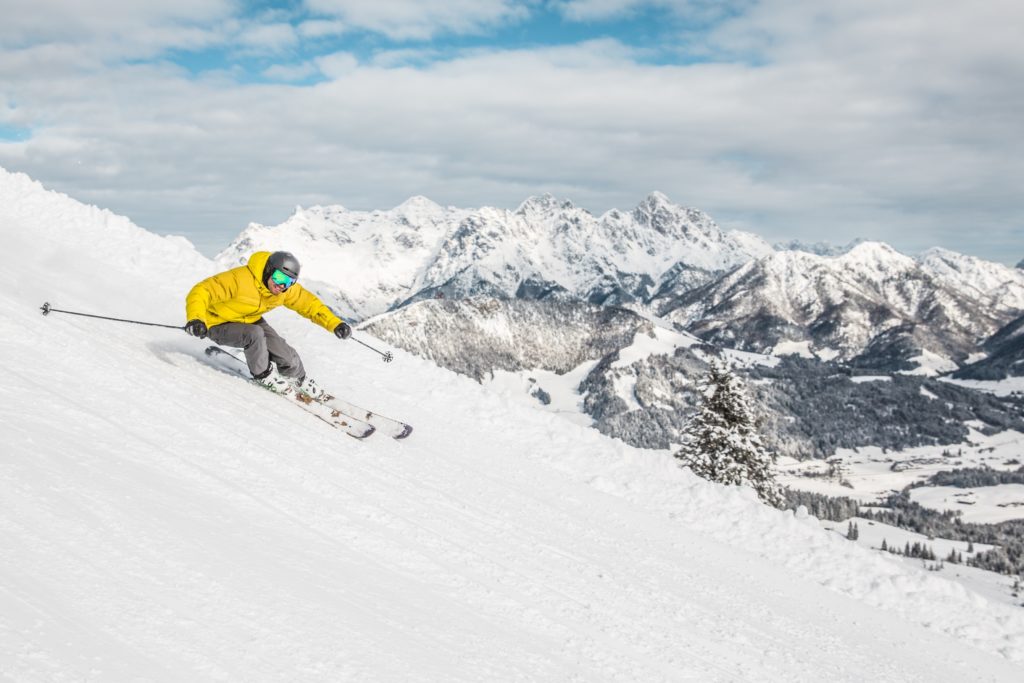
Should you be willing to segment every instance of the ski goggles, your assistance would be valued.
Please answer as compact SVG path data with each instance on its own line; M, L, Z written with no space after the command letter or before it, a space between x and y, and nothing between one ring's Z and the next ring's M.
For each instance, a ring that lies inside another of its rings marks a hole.
M270 278L274 283L285 288L286 289L290 287L296 282L296 278L290 276L279 269L275 269Z

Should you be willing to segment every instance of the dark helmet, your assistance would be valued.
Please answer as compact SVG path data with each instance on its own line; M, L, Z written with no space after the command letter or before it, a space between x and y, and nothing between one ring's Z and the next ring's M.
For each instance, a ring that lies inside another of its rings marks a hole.
M299 262L294 255L289 252L281 251L276 251L271 254L267 261L263 274L263 281L266 282L275 270L280 270L294 279L298 279L301 266Z

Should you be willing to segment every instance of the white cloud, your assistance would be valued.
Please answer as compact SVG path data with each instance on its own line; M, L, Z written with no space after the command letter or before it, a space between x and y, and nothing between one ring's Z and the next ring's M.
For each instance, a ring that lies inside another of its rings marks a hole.
M247 26L237 35L236 40L238 44L245 48L274 52L299 44L299 39L295 29L290 23L272 23L270 24L252 24Z
M233 16L234 4L231 0L149 0L142 2L131 0L92 0L86 3L75 0L4 0L0 25L0 44L7 49L30 48L48 44L77 45L121 41L128 45L109 45L108 52L138 50L149 41L148 53L155 53L167 47L195 41L197 29L205 35L208 26Z
M358 68L358 59L350 53L344 52L339 52L314 59L314 62L321 73L325 76L331 79L338 79L353 73Z
M528 14L531 3L520 0L305 0L305 5L314 12L339 18L349 25L377 32L396 40L425 39L444 33L464 34L477 32L485 28L525 18Z
M289 82L297 82L321 75L321 71L314 62L304 62L299 64L289 65L274 65L264 70L262 74L265 78L272 81Z
M668 0L659 1L653 0L564 0L554 3L557 8L566 18L575 21L603 20L623 15L647 6L669 6L673 4Z
M300 35L304 38L320 38L333 37L342 35L348 31L348 26L343 22L335 20L308 20L300 23L297 29Z
M607 20L635 14L643 10L662 10L681 17L699 21L707 21L736 13L741 9L753 4L756 0L555 0L551 5L569 21L586 22Z
M444 56L441 50L434 48L424 48L416 49L410 48L408 49L397 49L382 51L373 55L370 62L373 66L388 69L404 67L414 67L443 60Z
M1019 187L1024 173L1024 143L1018 113L1024 109L1024 46L1013 38L1022 18L1017 3L989 2L962 8L958 3L905 0L818 3L766 0L760 8L723 24L704 41L708 54L743 58L719 63L667 66L638 63L634 49L609 39L545 50L479 50L413 69L437 51L392 51L361 63L347 51L266 73L285 82L308 78L313 64L329 79L312 87L238 84L221 74L195 80L173 65L110 66L103 59L83 60L77 48L60 42L0 55L0 82L9 105L6 115L34 128L31 141L0 145L0 164L27 172L75 196L127 214L147 227L167 232L206 231L209 246L225 242L249 221L277 222L297 204L336 202L361 209L391 206L416 193L446 204L515 206L528 195L549 190L596 211L632 205L653 188L709 212L727 226L747 228L771 239L798 238L844 243L857 236L886 240L909 251L939 245L1014 263L1024 255ZM237 36L246 24L223 21L217 29L225 40Z

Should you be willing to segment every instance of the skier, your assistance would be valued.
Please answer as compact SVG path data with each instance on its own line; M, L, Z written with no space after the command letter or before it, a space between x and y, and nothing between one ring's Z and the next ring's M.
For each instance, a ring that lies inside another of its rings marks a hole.
M283 305L335 334L340 339L347 339L352 331L349 324L336 315L313 294L297 283L300 270L300 263L291 253L282 251L253 253L247 264L212 276L196 284L186 297L186 332L201 339L207 337L219 344L244 349L247 365L254 380L279 393L300 390L315 397L322 393L311 378L307 378L299 355L262 317L267 311Z

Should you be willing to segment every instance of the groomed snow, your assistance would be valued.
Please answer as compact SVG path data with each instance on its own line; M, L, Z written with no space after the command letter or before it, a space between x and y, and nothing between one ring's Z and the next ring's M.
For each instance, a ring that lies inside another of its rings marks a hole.
M41 303L182 325L184 293L216 267L180 240L159 239L107 214L66 202L20 177L0 171L0 217L7 278L0 296L0 334L4 340L0 410L4 449L0 462L0 676L19 681L64 680L314 681L483 680L784 680L1017 681L1024 654L1024 612L993 603L957 584L848 543L806 516L766 509L745 492L708 484L679 469L667 454L636 450L406 355L390 365L282 310L267 316L302 353L312 374L350 399L408 419L417 429L407 443L378 438L356 442L273 396L204 364L201 343L178 332L38 312Z

